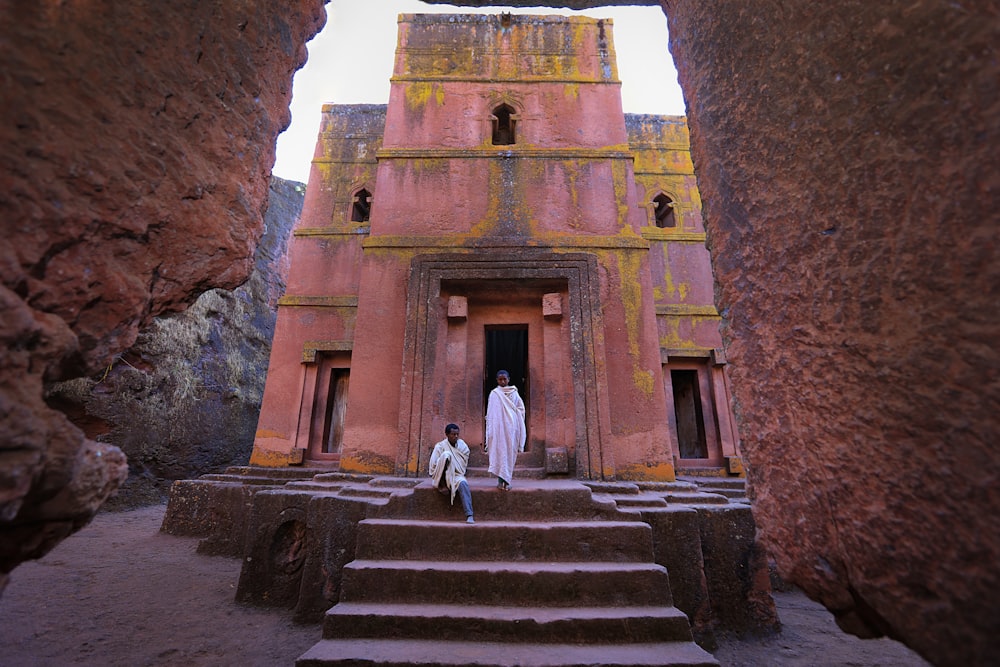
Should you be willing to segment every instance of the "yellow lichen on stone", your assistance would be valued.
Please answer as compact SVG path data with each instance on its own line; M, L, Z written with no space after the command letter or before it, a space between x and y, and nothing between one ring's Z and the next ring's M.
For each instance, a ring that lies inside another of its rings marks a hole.
M346 455L341 459L340 466L340 472L382 475L389 475L394 474L394 461L385 456L369 452L359 452L353 455Z
M666 481L671 482L676 480L676 475L675 470L672 464L667 462L644 465L633 465L617 470L617 477L622 480L645 481Z
M652 371L640 369L633 369L633 379L635 386L648 397L653 396L654 384L654 379Z
M678 348L683 347L686 341L682 340L679 331L680 318L674 317L664 317L658 318L660 322L665 323L665 332L660 337L659 343L661 347L670 348Z
M405 87L405 96L408 109L415 112L423 110L433 97L438 106L443 106L445 98L445 94L444 87L435 82L415 81Z

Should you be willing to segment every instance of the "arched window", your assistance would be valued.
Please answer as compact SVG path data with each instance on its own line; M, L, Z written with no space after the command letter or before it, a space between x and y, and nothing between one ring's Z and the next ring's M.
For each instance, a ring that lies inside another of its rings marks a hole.
M370 192L363 188L356 192L353 198L351 221L356 222L365 222L369 221L372 197Z
M511 145L515 144L515 126L516 122L515 109L506 104L501 104L492 111L492 145Z
M672 228L676 227L676 218L674 210L675 203L668 195L661 193L653 199L655 222L656 227L661 228Z

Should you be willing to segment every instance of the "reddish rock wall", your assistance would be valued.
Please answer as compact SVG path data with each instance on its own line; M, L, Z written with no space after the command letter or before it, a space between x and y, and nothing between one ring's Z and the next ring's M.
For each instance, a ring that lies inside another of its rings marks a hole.
M248 280L234 290L214 289L204 293L185 311L157 318L140 332L135 345L115 357L110 366L91 376L58 383L45 393L49 405L66 413L88 438L118 446L128 457L129 477L104 509L128 508L165 500L171 482L247 463L256 431L279 299L284 291L288 262L287 247L292 228L302 209L305 186L272 176L264 231L254 256L254 268Z
M280 5L255 0L236 4L194 2L3 3L0 8L0 81L4 102L0 107L0 210L4 239L0 249L0 578L0 591L11 568L26 558L40 555L73 530L84 524L127 472L120 450L92 442L42 400L44 383L95 371L133 342L140 327L158 313L180 309L209 287L233 287L246 279L261 230L276 136L287 123L292 74L305 60L304 44L325 21L322 0L300 0Z
M671 45L689 107L689 120L733 378L734 395L758 525L783 574L835 612L842 627L860 635L889 632L937 664L986 664L996 659L1000 608L992 591L1000 590L1000 459L995 451L1000 422L1000 263L996 255L1000 187L1000 95L998 4L919 1L810 3L667 0Z

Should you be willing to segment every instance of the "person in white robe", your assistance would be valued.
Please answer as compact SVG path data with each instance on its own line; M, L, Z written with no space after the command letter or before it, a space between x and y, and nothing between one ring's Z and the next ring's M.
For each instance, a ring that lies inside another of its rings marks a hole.
M459 438L460 430L456 424L448 424L445 428L446 438L435 445L429 460L429 471L435 487L450 496L452 506L457 494L463 507L467 523L475 523L470 489L465 477L468 466L470 450L467 444Z
M493 389L489 396L486 418L486 435L484 447L489 457L489 465L488 472L498 477L498 489L509 490L517 454L524 451L526 437L525 414L525 406L515 386L509 384L510 379L508 371L502 370L497 373L497 387Z

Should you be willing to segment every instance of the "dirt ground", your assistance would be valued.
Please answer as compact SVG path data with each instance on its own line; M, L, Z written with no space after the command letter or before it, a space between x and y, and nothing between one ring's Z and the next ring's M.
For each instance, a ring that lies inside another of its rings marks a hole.
M0 667L127 666L289 666L320 638L320 627L293 625L289 611L246 607L233 602L241 561L196 554L197 540L158 533L165 506L159 505L124 512L104 513L41 560L27 563L14 571L9 586L0 599ZM762 639L722 642L715 654L723 667L790 666L920 666L928 664L900 644L886 639L865 641L840 633L828 612L799 593L777 593L776 598L783 627L781 634Z

